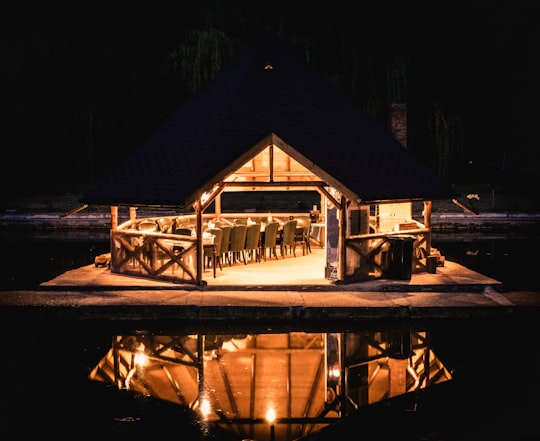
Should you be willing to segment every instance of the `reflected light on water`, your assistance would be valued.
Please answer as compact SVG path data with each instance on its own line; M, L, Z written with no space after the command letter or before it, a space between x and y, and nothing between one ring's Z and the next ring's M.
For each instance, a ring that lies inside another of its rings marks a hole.
M208 335L198 334L164 335L153 332L138 331L134 333L114 336L113 345L88 375L91 380L117 385L119 389L125 389L172 403L198 413L202 428L212 423L243 439L268 439L269 423L272 439L287 441L314 433L353 413L362 407L450 380L452 376L430 347L429 331L400 330L396 331L325 333L296 332L236 335Z
M144 352L138 352L134 354L134 363L139 367L143 367L147 364L148 360L148 358ZM144 346L143 349L141 350L144 350Z
M274 423L276 419L276 413L274 408L270 407L267 411L265 416L266 420L270 423Z
M201 399L200 412L201 414L203 419L207 419L208 416L211 412L211 407L210 400L206 398Z

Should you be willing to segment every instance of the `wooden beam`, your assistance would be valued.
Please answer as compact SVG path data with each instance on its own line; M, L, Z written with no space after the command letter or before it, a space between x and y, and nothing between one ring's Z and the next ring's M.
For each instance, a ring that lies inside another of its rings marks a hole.
M201 201L201 210L204 211L214 200L217 197L221 194L224 189L224 187L223 183L218 183L214 188L210 194L207 200L203 203Z
M196 217L196 235L197 239L196 254L196 281L197 285L203 285L203 263L204 255L202 231L202 205L199 199L194 205Z
M112 206L110 207L111 213L111 229L112 231L116 231L118 226L118 206Z
M270 144L269 147L269 169L270 167L269 174L269 178L272 183L274 179L274 151L273 144Z
M339 222L339 230L338 253L338 279L342 281L345 280L345 276L347 264L346 259L346 246L347 224L347 205L345 196L342 196L341 200L341 204Z
M60 216L61 218L66 217L73 214L77 213L87 208L88 206L89 205L85 204L81 206L71 210L68 212Z
M478 211L462 202L456 199L452 199L452 202L460 207L466 211L476 215L480 214L479 213Z
M322 181L271 181L273 182L265 181L239 181L229 182L225 181L223 184L225 188L240 187L238 188L249 187L268 187L272 188L281 187L317 187L319 188L328 185Z
M317 187L317 190L325 196L337 209L341 209L341 203L334 198L326 189L326 188L322 186L318 186L320 187Z
M424 206L423 219L425 228L430 231L425 234L426 242L426 251L430 256L431 252L431 235L432 223L431 219L432 209L432 201L424 201Z

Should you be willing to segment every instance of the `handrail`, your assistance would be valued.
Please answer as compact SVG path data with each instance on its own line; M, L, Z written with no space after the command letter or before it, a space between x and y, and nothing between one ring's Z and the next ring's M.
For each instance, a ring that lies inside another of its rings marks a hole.
M370 239L381 238L391 236L403 235L404 234L417 235L431 232L428 228L419 228L417 229L402 230L380 233L371 233L349 236L347 238L348 240L363 239Z
M207 213L203 214L203 222L224 219L230 220L233 219L265 218L269 215L274 219L278 219L282 221L288 220L291 216L295 217L300 216L309 216L309 211L305 212L227 212L219 214L213 213ZM137 231L136 226L141 222L150 220L155 221L164 218L174 220L180 218L195 222L197 216L193 213L186 214L180 213L182 214L175 215L144 217L128 220L117 226L119 227L116 228L123 231L132 229Z

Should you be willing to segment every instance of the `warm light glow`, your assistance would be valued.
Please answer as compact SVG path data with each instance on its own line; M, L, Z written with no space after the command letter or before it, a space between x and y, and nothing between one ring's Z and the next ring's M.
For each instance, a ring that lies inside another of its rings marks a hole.
M306 411L305 403L312 398L311 409L325 409L329 418L342 418L348 416L349 404L344 408L344 403L350 403L350 410L365 405L383 401L388 397L416 391L451 379L451 375L428 345L430 340L428 332L411 331L410 336L414 351L406 363L397 363L392 372L387 363L388 356L382 349L389 347L396 339L394 333L378 331L368 335L361 333L277 333L269 326L259 334L203 335L208 344L198 348L199 334L173 334L161 333L153 338L148 338L149 332L141 332L141 336L114 336L112 347L89 375L92 380L114 384L120 390L129 390L169 402L182 395L182 406L193 410L200 425L202 434L209 433L215 423L224 428L240 425L252 431L258 441L282 439L281 434L293 421L305 419L308 426L315 414ZM354 348L354 362L366 367L369 373L365 402L348 393L350 374L349 366L343 363L349 356L343 349ZM226 385L220 371L235 378L254 379L254 350L257 361L277 368L256 371L256 389L251 381L234 381ZM199 349L214 361L202 363L204 383L197 382L200 365L193 363L192 355L197 358ZM236 407L230 400L231 393L236 397L254 397L250 405ZM284 391L276 389L280 384L287 384L290 406L284 400ZM368 346L362 354L356 352L356 347ZM291 347L299 356L290 358ZM220 350L220 361L214 358L217 354ZM342 346L343 339L351 343ZM321 419L320 428L327 424ZM324 370L321 378L320 362ZM146 367L140 366L146 359Z
M266 417L265 415L266 420L270 423L272 423L274 422L276 418L276 414L275 409L271 408L269 408L266 413Z
M205 398L201 400L200 411L203 417L206 418L211 412L211 405L209 400Z
M201 202L204 203L210 198L210 193L206 192L204 192L201 197Z
M143 352L137 352L134 356L134 362L136 366L141 367L147 364L148 358Z
M204 204L210 199L210 197L216 193L219 187L218 183L209 190L204 192L201 196L201 203Z
M333 366L329 371L329 376L333 378L339 378L340 376L340 370L338 366Z

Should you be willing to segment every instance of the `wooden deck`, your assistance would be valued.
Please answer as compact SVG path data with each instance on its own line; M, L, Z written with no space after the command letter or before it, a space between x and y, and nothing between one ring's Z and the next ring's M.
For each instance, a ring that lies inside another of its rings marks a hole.
M311 289L344 291L431 291L435 290L446 291L480 289L484 287L503 287L501 282L471 270L454 262L448 260L432 274L427 272L413 273L410 280L377 279L343 285L335 283L325 277L324 249L312 246L312 253L305 255L289 256L258 262L223 264L221 270L218 266L214 279L212 268L206 269L204 279L207 284L203 287L157 280L111 273L110 269L91 265L68 271L52 279L41 284L41 288L96 288L133 289L140 288L173 289L246 290L263 289L292 290Z
M322 276L323 269L315 264L323 261L323 249L314 249L312 255L292 257L258 263L238 264L218 269L214 279L210 268L205 272L207 285L181 284L111 273L110 269L89 265L68 271L42 284L38 290L4 292L0 298L0 318L12 320L105 320L130 327L141 321L161 325L165 322L187 325L194 324L231 329L248 323L265 328L270 324L282 323L301 329L314 323L323 322L339 327L353 323L367 325L374 322L389 321L396 323L407 321L497 317L502 319L520 314L536 314L540 305L540 296L534 292L506 292L502 283L448 260L432 274L426 272L413 274L410 280L379 279L351 284L336 284Z

